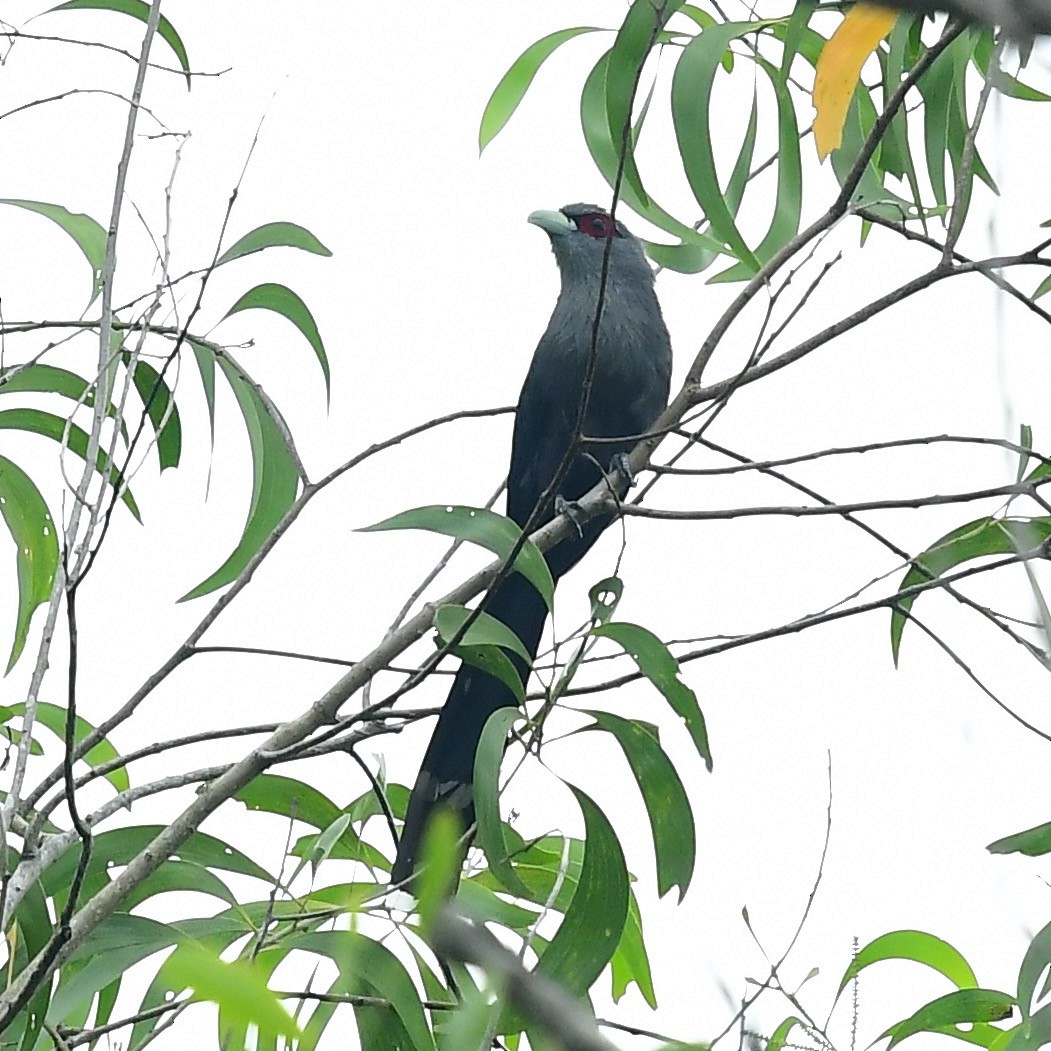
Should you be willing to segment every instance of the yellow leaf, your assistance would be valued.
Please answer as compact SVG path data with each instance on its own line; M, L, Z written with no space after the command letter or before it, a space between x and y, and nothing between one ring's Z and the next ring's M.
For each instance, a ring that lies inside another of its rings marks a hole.
M883 7L859 2L850 11L825 45L817 63L812 102L816 111L813 129L819 157L822 161L840 145L847 111L865 61L893 27L898 13Z

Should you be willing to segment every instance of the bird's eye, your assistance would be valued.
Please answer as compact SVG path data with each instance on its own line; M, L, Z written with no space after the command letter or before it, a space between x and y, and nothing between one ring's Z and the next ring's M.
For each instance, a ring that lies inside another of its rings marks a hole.
M590 213L577 218L577 227L580 232L597 239L616 237L620 236L611 218L603 213Z

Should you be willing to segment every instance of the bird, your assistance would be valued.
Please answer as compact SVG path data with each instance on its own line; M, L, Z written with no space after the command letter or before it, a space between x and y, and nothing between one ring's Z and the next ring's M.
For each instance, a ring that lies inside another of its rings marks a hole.
M655 291L655 276L640 240L607 210L595 205L579 203L531 213L527 221L547 233L560 274L560 290L549 323L535 350L517 403L507 484L507 516L520 527L542 525L559 513L572 513L574 503L613 471L626 469L627 455L667 405L672 359L670 338ZM389 883L391 889L409 889L419 863L423 831L436 807L454 812L466 843L474 826L473 783L475 755L485 723L494 712L518 703L508 685L479 668L465 663L459 669L435 727L410 796ZM484 610L514 631L532 658L536 656L548 612L543 597L527 579L517 572L507 575L490 593ZM608 514L589 519L544 554L555 582L579 562L613 518ZM531 669L517 654L507 651L524 685ZM572 454L555 492L545 496L571 449ZM601 292L601 312L596 339L594 325ZM621 440L596 443L579 440L583 437Z

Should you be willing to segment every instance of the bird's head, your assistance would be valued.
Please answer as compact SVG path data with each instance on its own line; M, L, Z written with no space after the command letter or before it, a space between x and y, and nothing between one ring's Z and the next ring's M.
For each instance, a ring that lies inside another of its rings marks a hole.
M641 242L618 220L614 220L606 210L596 205L579 203L564 206L557 211L542 210L531 213L527 221L548 233L564 283L576 279L592 282L598 279L607 245L609 245L609 273L611 278L642 279L652 287L654 277Z

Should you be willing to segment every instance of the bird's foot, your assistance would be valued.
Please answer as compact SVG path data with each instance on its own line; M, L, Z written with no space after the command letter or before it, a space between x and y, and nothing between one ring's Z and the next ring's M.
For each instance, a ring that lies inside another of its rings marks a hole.
M556 515L565 516L574 526L579 537L583 538L583 529L584 519L578 503L574 501L568 501L559 494L555 496L554 505Z
M621 452L617 452L611 457L610 464L610 472L619 475L623 478L627 489L629 489L635 484L636 478L631 468L629 453Z

